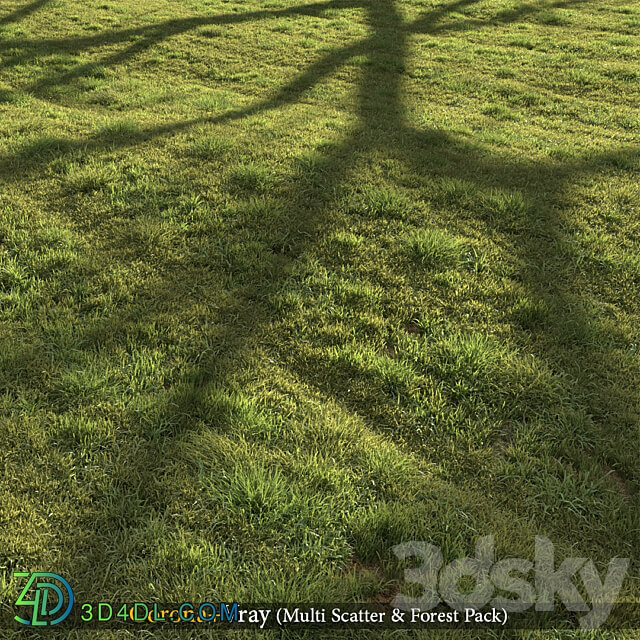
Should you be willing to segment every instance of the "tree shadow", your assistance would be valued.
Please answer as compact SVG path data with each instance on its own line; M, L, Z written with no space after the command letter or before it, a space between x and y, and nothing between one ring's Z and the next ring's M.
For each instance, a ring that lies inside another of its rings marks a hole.
M64 71L44 77L30 86L28 92L38 95L51 86L63 84L83 75L98 65L110 67L127 62L132 58L159 43L201 27L210 26L238 25L248 22L280 19L295 16L312 16L319 17L328 10L345 9L361 6L362 3L349 0L331 0L307 5L298 5L280 10L266 10L169 20L153 25L111 31L89 36L59 39L8 39L0 42L0 51L11 50L12 55L3 62L3 66L14 66L18 64L25 64L39 56L62 52L70 52L77 53L102 47L117 45L127 45L122 50L90 63L77 65L69 71Z
M0 17L0 27L16 22L18 22L31 14L44 7L51 1L49 0L35 0L21 8L15 10L9 14L3 17Z
M157 24L74 38L29 40L17 39L0 42L0 51L11 50L12 55L4 61L4 65L24 65L38 56L70 51L76 53L100 47L134 42L122 50L90 63L76 65L70 71L62 71L42 78L25 89L27 93L39 96L46 95L47 89L68 83L92 71L96 66L111 67L124 63L161 42L204 26L236 25L259 20L272 20L295 16L312 16L319 17L328 10L375 6L375 2L368 3L349 0L331 0L307 5L299 5L280 10L251 11L239 14L226 14L170 20ZM475 4L478 0L458 0L449 5L445 4L432 10L411 24L404 24L401 20L396 26L399 37L418 33L434 35L439 32L447 32L463 29L487 27L487 21L469 19L439 26L438 21L449 13ZM536 4L502 12L496 22L506 24L539 10ZM562 0L549 5L545 5L545 9L573 6L577 0ZM361 46L366 48L371 40L367 39L361 42ZM345 54L352 47L344 47Z
M441 177L461 178L460 165L472 171L465 178L483 189L499 186L521 192L528 201L543 205L531 214L543 217L534 225L535 234L526 225L508 237L528 269L521 274L523 286L538 298L552 299L554 307L561 311L554 322L561 324L577 320L589 324L589 317L570 303L571 282L565 287L556 286L558 268L543 278L537 276L549 261L558 263L564 273L564 236L562 215L555 205L562 202L564 188L581 175L595 174L612 164L623 163L638 156L638 148L633 147L596 154L566 163L527 163L482 152L448 132L432 130L419 131L407 124L401 75L397 70L408 58L408 38L414 33L428 33L486 26L487 22L470 20L452 24L438 24L449 12L474 4L473 0L461 0L438 7L409 25L403 19L394 0L366 3L328 2L276 11L260 11L237 15L185 19L88 38L31 41L21 44L29 58L41 50L75 50L125 42L132 37L141 38L124 50L100 59L99 64L110 66L120 64L166 38L206 25L233 24L292 15L318 15L327 9L365 6L372 35L325 55L268 99L244 109L231 110L218 116L193 119L144 130L118 142L100 134L83 140L52 139L35 141L0 159L0 180L17 181L74 152L96 153L116 147L123 148L185 131L202 124L215 125L268 113L296 102L306 93L357 55L368 57L357 91L357 124L341 143L319 153L323 154L315 172L324 175L321 184L294 183L289 188L290 199L296 203L287 221L297 239L280 262L280 272L254 273L250 278L256 288L276 293L287 277L286 265L295 263L314 246L328 209L333 205L336 191L348 180L357 156L375 151L404 155L407 166L424 175L424 154L431 154L434 160L428 170ZM238 353L264 326L276 319L273 311L258 303L252 323L243 327L233 321L234 307L217 309L224 328L219 340L227 345L227 352L201 356L187 386L191 389L180 391L165 405L163 419L174 431L165 435L168 441L189 428L189 420L199 396L211 383L224 381L227 371L236 366ZM350 405L348 395L299 368L297 374L329 396L337 398L352 410L366 417L366 407ZM132 469L144 469L145 477L162 476L163 470L153 467L158 451L133 451L130 461ZM172 300L177 307L186 304L171 295L183 275L176 270L172 279L143 294L155 300ZM86 64L69 71L34 82L29 91L37 93L52 85L68 82L86 71ZM157 496L157 482L137 488L147 512L162 511L164 496ZM105 323L115 335L137 314L136 308L117 310ZM105 569L102 551L93 551L90 543L84 551L83 567L95 573ZM526 7L506 12L498 19L502 23L512 22L536 9ZM114 478L114 484L122 487L123 500L132 488L127 475ZM579 368L571 373L593 394L593 384ZM582 360L587 361L598 356L588 346L578 345ZM552 335L540 354L547 357L557 346ZM538 232L553 239L541 253ZM37 2L22 10L25 16L45 2ZM606 408L607 388L598 391ZM489 221L488 225L503 225L503 220ZM7 42L1 48L16 47L16 42ZM573 6L574 2L562 2L553 6ZM157 448L167 447L167 442L153 444ZM149 309L149 322L155 312Z

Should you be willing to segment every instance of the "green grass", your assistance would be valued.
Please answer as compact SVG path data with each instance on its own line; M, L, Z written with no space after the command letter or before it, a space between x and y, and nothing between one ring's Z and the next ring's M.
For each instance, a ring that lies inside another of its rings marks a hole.
M409 253L420 266L430 268L445 268L451 266L455 267L463 261L464 244L458 239L445 232L434 229L422 229L409 240Z
M16 599L12 571L55 571L69 579L79 600L350 601L409 591L391 546L418 538L439 545L448 560L471 554L478 536L495 534L498 557L532 557L534 534L552 538L558 557L591 557L602 573L613 556L633 557L621 598L638 602L640 327L640 116L640 11L630 3L465 2L229 2L224 0L87 2L6 0L0 8L0 436L0 601Z

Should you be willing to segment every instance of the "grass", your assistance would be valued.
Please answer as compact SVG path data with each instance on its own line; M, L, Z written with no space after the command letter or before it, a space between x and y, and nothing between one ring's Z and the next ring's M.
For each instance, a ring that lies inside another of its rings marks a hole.
M640 351L638 347L640 265L639 44L637 7L611 0L595 3L416 2L232 3L222 0L98 2L5 0L0 9L0 457L0 600L15 601L14 571L54 571L66 577L80 600L368 601L411 591L392 546L421 539L441 547L446 561L471 554L478 536L495 535L498 557L532 558L535 534L549 536L559 557L592 558L602 575L612 556L633 558L620 599L638 602Z
M454 267L460 264L463 260L464 248L464 244L458 239L445 232L434 229L422 229L411 238L409 245L409 252L412 257L420 266L430 268L439 268Z

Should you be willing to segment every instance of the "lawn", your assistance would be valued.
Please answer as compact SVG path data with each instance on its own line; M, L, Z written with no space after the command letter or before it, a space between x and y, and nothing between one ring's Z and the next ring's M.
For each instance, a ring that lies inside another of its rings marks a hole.
M147 601L340 602L385 600L412 590L392 546L416 539L439 546L446 561L473 554L478 537L495 535L496 556L533 559L535 535L549 537L559 559L575 555L592 559L602 577L612 557L632 558L619 600L639 602L640 438L640 4L616 1L429 0L2 0L0 15L0 601L16 601L15 571L54 571L69 580L78 600Z

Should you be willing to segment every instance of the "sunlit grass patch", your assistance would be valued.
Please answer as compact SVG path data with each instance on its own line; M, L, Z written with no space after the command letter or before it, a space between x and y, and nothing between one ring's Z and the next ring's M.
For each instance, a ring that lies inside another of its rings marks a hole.
M88 164L69 163L65 165L63 169L65 184L70 193L90 193L101 190L106 187L117 179L117 173L114 167L99 163L86 163Z
M141 132L141 127L137 122L130 120L119 120L117 121L110 122L100 127L96 131L96 135L97 135L109 140L127 140L139 136Z
M352 194L348 198L348 210L351 212L371 216L377 218L396 218L405 216L413 210L413 205L406 195L396 188L382 187L371 185L363 188Z
M490 103L482 106L482 113L496 118L500 120L509 120L516 121L521 119L521 115L517 112L501 104Z
M529 50L535 49L535 42L531 38L521 35L517 35L519 36L513 37L509 40L509 44L513 47L522 48Z
M354 346L341 348L333 348L328 350L326 356L335 368L336 375L345 380L352 376L359 377L362 382L366 382L388 393L410 396L418 382L416 374L411 368L404 363L388 357L388 354L376 353L370 349Z
M601 83L601 78L598 72L594 70L577 68L578 69L569 69L567 73L567 79L572 83L578 86L588 87L591 86L595 86Z
M204 160L217 160L228 154L233 148L233 142L227 138L222 137L210 136L205 135L196 139L191 146L192 153L198 158Z
M0 266L0 286L4 292L9 293L14 292L18 293L25 290L29 285L30 278L26 269L14 258L8 258L3 260Z
M465 247L464 241L444 231L436 229L424 229L415 233L408 241L408 254L418 265L431 269L440 269L459 266L463 262Z
M452 206L462 208L474 205L479 195L479 191L477 185L472 181L461 178L454 177L452 178L443 178L434 182L431 188L434 194L434 201L442 206Z
M495 71L496 76L499 78L513 78L517 77L517 70L512 67L508 66L502 66Z
M239 165L232 170L229 179L229 184L234 191L241 193L247 193L264 194L275 184L275 180L271 171L264 165L253 163Z
M206 111L224 110L235 106L234 103L233 96L227 92L219 91L214 92L200 93L190 98L190 102L197 108Z
M522 228L528 224L535 229L542 221L532 204L528 202L520 191L507 191L500 189L493 189L483 194L479 203L485 216L494 223L501 225L505 228Z
M615 80L618 80L623 82L636 83L640 80L640 72L629 66L618 66L603 70L603 74Z

